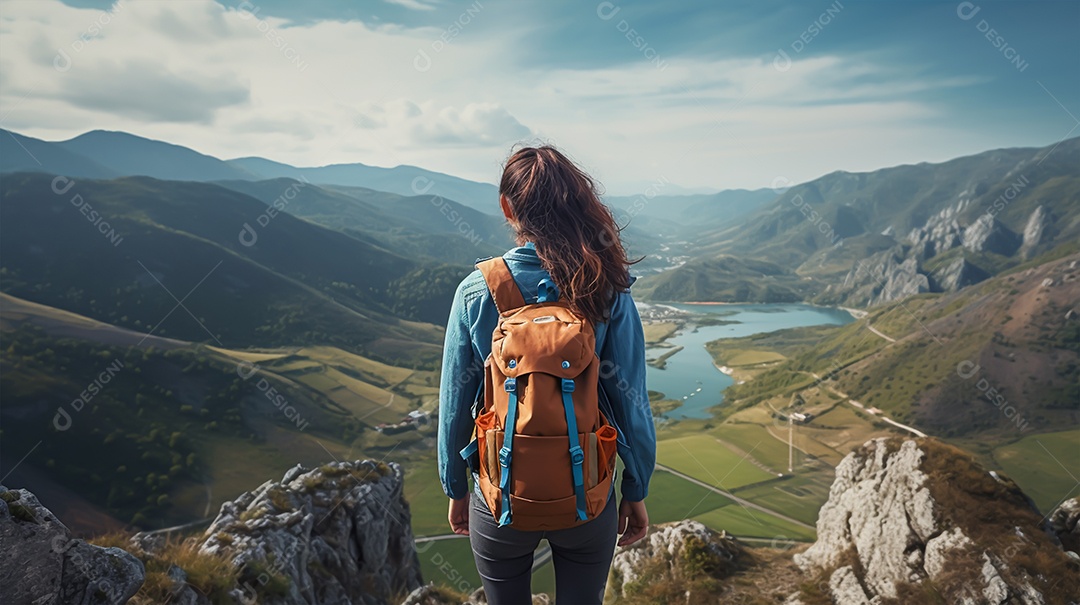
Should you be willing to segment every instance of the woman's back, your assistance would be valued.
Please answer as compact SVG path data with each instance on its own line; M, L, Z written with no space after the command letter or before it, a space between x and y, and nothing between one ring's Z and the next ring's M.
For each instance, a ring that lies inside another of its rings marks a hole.
M469 534L477 564L491 603L528 602L532 553L541 538L549 539L556 570L557 602L600 603L618 532L625 529L622 545L641 538L648 522L643 502L655 461L655 435L645 382L644 339L640 319L628 289L633 280L611 213L601 204L588 177L553 148L525 148L509 159L500 187L500 203L520 245L502 256L524 303L537 302L539 283L551 280L570 309L593 327L598 399L603 418L616 427L618 453L625 465L620 489L623 499L616 512L613 481L606 507L599 500L587 519L582 513L579 472L575 470L580 516L575 525L562 529L523 531L513 528L508 514L497 522L494 513L514 510L509 499L493 499L515 485L507 479L515 465L530 467L529 454L504 446L497 465L502 467L501 485L494 485L499 470L471 473L475 483L470 505L467 462L456 454L470 444L476 415L486 411L489 419L494 406L489 392L484 411L475 407L484 379L484 361L491 354L493 333L500 324L499 309L480 271L467 276L458 287L448 320L440 390L439 469L444 490L451 499L449 518L455 533ZM523 425L508 413L505 446ZM503 414L519 407L515 396L502 406ZM573 416L566 407L566 426L575 435ZM486 501L480 484L485 485L489 497Z

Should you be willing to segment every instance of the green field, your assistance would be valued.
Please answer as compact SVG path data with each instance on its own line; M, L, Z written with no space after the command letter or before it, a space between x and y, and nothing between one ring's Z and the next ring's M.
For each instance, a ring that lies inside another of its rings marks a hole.
M434 541L417 544L418 556L424 581L446 586L468 593L482 585L475 565L468 537L450 539Z
M463 592L468 593L482 585L476 568L468 537L447 539L418 544L417 549L424 581L447 586ZM533 573L532 589L534 593L544 592L553 595L555 580L553 566L550 560Z
M770 435L764 427L760 425L747 423L732 423L728 422L719 425L712 433L723 441L729 443L745 452L752 452L751 456L766 465L780 472L787 468L788 448L786 444Z
M713 436L706 434L694 435L659 441L657 445L657 459L659 463L668 466L708 484L723 489L731 489L775 478L720 443Z
M652 477L649 488L649 496L646 501L650 523L656 524L681 520L733 503L730 499L665 471L657 470Z
M404 488L405 496L410 505L412 520L413 534L418 537L440 535L450 533L447 517L448 509L448 500L441 488L436 462L433 458L425 461L417 461L410 464L406 475Z
M745 508L738 504L732 504L695 516L695 519L716 530L724 530L739 537L775 538L805 541L814 540L815 532L810 529L801 527L759 511Z
M1080 428L1067 431L1031 435L993 450L993 457L1005 473L1011 478L1035 501L1041 512L1048 513L1064 499L1076 496L1080 487L1076 479L1080 476Z
M657 344L672 336L680 327L679 323L667 321L668 322L651 322L643 324L643 330L646 344Z
M746 349L727 349L718 355L718 360L724 365L734 367L751 366L766 363L783 361L787 358L781 354L773 351Z
M736 495L811 525L816 524L819 508L826 502L833 477L831 469L808 474L801 474L789 477L777 482L771 482L738 489Z

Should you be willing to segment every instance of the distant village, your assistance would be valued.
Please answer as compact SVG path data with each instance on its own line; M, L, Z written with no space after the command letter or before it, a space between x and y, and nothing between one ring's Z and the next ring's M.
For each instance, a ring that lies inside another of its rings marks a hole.
M421 426L427 425L437 417L437 412L429 412L421 410L414 410L409 412L405 418L397 423L381 423L375 427L377 431L386 434L395 434L411 430L416 430Z

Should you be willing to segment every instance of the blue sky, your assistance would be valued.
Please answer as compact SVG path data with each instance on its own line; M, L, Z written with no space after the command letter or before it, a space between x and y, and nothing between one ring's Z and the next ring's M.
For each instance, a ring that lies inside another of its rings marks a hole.
M91 0L9 0L0 5L0 125L33 136L58 140L101 127L177 142L223 158L258 155L299 165L357 162L378 165L414 164L478 180L494 181L511 144L542 141L560 145L615 193L629 193L658 182L668 189L755 187L808 180L834 170L864 171L903 163L936 161L998 147L1051 145L1066 136L1080 136L1080 2L876 2L835 0L831 2L521 2L416 0L306 1L122 0L120 4Z

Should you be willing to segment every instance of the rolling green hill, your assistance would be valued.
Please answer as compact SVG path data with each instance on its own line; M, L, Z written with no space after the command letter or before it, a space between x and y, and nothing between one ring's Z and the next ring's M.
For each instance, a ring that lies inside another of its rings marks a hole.
M429 195L408 197L358 187L320 186L288 178L260 181L222 181L217 184L249 195L283 211L385 248L407 257L471 267L476 258L500 254L513 244L504 220L448 200Z
M692 260L677 268L644 278L633 287L635 295L645 300L701 302L737 302L744 301L767 302L795 302L805 299L811 291L812 284L778 265L767 261L754 260L725 256Z
M245 349L231 349L157 337L141 338L141 333L0 293L4 308L0 354L0 390L4 393L0 417L0 446L4 460L23 460L12 480L36 485L56 500L53 505L67 519L100 529L102 515L146 529L206 517L223 502L300 462L318 464L347 452L380 458L393 446L396 460L429 455L432 426L395 435L392 440L375 432L376 424L400 422L412 409L435 410L438 373L392 366L330 346ZM100 514L78 509L92 505Z
M313 183L361 187L388 192L403 196L414 196L421 193L453 200L482 212L497 213L498 188L489 183L481 183L413 166L404 165L388 168L367 165L359 163L337 164L318 167L297 167L257 157L247 157L228 160L228 165L255 175L260 179L282 178L303 179Z
M440 196L485 213L497 214L498 193L495 185L477 182L413 166L386 168L358 163L338 164L320 167L298 167L258 157L223 160L183 146L118 131L93 130L65 141L45 141L7 131L0 141L0 172L35 171L83 178L110 178L120 176L147 176L164 180L197 181L295 179L314 183L366 188L393 193L400 196Z
M6 176L0 185L0 213L6 232L0 247L0 287L4 292L134 329L223 346L277 346L318 342L396 362L432 366L437 361L439 332L436 327L407 320L444 324L454 287L468 269L433 266L404 258L377 246L281 212L269 217L265 203L218 185L132 177L107 181L73 180L55 189L51 176L24 173ZM420 285L403 277L425 272L441 278ZM431 346L401 346L393 343L423 343ZM177 307L180 299L193 315Z

